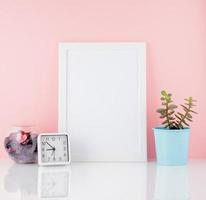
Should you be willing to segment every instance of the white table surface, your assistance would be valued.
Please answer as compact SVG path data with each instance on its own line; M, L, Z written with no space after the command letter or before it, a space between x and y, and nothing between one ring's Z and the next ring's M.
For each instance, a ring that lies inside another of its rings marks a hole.
M29 200L44 199L63 200L67 199L76 200L148 200L152 199L161 200L187 200L191 199L196 200L205 199L206 193L206 161L190 161L188 166L175 167L157 166L155 162L141 163L72 163L71 166L57 167L38 167L38 165L28 164L30 165L23 165L15 164L9 160L0 160L0 199L5 200Z

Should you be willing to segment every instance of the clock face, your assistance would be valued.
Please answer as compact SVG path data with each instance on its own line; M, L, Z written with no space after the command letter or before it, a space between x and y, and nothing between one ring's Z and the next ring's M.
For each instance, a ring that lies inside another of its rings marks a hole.
M38 143L38 152L39 160L42 162L39 164L66 164L68 161L69 163L69 152L68 135L64 134L55 134L51 135L45 134L43 134L39 136Z

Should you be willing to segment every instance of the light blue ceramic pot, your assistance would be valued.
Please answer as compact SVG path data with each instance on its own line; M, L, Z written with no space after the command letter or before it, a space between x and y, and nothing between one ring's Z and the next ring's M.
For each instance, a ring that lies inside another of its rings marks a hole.
M160 165L186 165L188 161L189 138L190 134L190 130L189 128L181 129L174 129L158 128L154 128L153 131L154 131L155 141L156 151L157 163Z

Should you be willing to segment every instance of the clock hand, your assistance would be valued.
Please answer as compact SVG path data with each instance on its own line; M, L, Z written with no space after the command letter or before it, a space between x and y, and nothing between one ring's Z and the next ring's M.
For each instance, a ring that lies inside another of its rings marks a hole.
M53 150L55 148L52 146L47 142L46 142Z
M51 155L54 155L54 160L55 158L55 154L56 148L54 146L53 149L51 150L53 150Z
M46 149L46 151L48 151L52 150L53 151L55 149Z
M56 148L54 147L50 150L53 150L51 155L55 154Z
M55 148L53 152L54 152L54 160L55 158Z

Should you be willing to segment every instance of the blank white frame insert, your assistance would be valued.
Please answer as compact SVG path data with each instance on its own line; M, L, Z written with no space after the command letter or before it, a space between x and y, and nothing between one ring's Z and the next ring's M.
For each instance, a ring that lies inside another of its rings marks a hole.
M59 105L58 132L67 132L70 134L71 156L71 161L115 161L126 162L147 161L146 120L146 48L145 43L59 43Z

